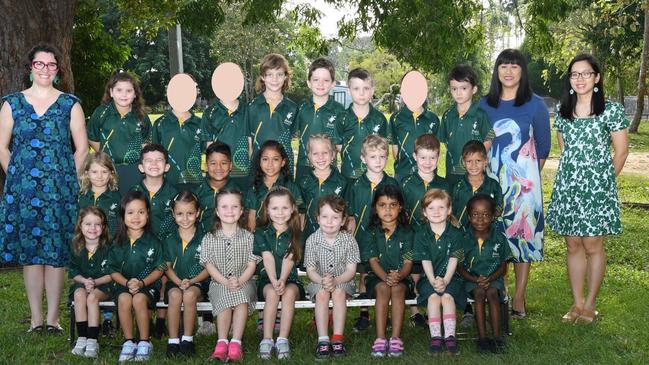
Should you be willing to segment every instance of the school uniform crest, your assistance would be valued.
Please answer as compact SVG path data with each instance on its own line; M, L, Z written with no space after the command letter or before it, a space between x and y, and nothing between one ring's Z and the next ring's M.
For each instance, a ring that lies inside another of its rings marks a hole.
M341 191L342 191L342 187L341 186L337 187L334 191L334 192L336 195L340 195Z
M293 113L292 112L288 112L283 122L285 125L290 126L292 123L292 117Z
M329 128L334 128L336 119L336 116L334 115L329 117L326 123L326 127Z
M109 260L105 259L100 263L100 267L103 269L105 268L108 262L108 261Z
M373 133L378 133L380 128L380 125L375 125L373 129Z
M147 257L146 261L148 262L152 262L153 261L153 257L152 257L155 252L155 250L154 248L150 248L147 252Z

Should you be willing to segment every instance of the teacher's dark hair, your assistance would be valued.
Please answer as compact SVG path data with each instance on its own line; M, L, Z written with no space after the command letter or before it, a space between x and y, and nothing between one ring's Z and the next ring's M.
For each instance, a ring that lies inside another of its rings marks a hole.
M574 110L576 106L577 98L576 93L570 94L571 87L570 80L570 75L573 65L577 62L584 61L588 62L596 74L594 77L599 76L599 81L594 85L600 90L597 92L593 92L591 99L591 113L598 115L602 114L605 109L605 97L603 81L603 75L598 62L592 55L586 54L579 54L571 61L564 76L563 89L560 104L559 114L565 119L569 120L573 120Z
M518 49L504 49L498 56L494 65L489 91L486 97L488 105L495 108L499 106L502 90L502 86L498 74L498 69L501 64L512 64L519 65L521 69L521 76L520 83L517 90L514 106L520 106L532 99L533 92L529 82L528 74L527 61L524 55Z
M32 63L37 53L43 52L52 54L57 62L58 66L57 76L62 80L64 78L65 74L63 70L64 68L64 63L62 54L60 50L56 47L52 45L44 43L40 43L33 47L29 52L25 60L25 65L26 73L23 80L26 87L30 87L32 82L28 79L31 71Z

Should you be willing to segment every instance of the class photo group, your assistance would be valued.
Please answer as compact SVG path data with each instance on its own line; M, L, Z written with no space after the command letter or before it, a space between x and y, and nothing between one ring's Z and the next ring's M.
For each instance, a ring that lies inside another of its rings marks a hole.
M0 163L6 175L0 208L0 263L22 266L25 290L31 314L27 333L61 336L59 308L62 299L74 304L74 356L98 358L102 334L120 330L123 338L117 361L148 361L153 353L152 337L166 338L166 357L179 359L197 356L230 362L243 361L245 327L255 326L261 339L254 353L248 346L245 356L283 360L291 358L291 332L297 302L310 301L317 340L309 350L317 360L346 357L348 350L376 358L409 356L401 334L408 325L428 330L429 336L418 336L431 354L461 355L456 329L461 325L477 326L476 343L462 343L462 350L496 355L509 351L503 321L526 320L526 289L532 263L544 260L544 225L565 238L568 280L572 292L560 322L587 326L598 318L597 298L606 269L604 237L622 233L617 180L629 152L625 107L605 98L602 69L592 54L577 54L563 71L563 94L555 109L553 126L562 155L545 213L540 174L552 147L550 113L543 99L531 91L526 59L518 49L504 49L495 59L489 86L480 90L476 70L464 63L449 69L446 85L454 104L439 117L424 94L414 92L406 81L424 76L414 69L402 76L403 106L387 118L375 107L373 74L360 67L349 71L346 83L352 102L347 108L333 98L337 72L331 60L319 57L310 63L306 80L295 80L286 57L271 53L260 59L255 98L248 104L242 96L215 99L200 115L174 102L152 123L146 112L138 79L128 71L116 70L105 84L102 104L91 112L82 110L79 98L58 89L66 61L55 46L39 43L25 57L25 89L3 96L0 112ZM358 332L376 330L375 340L362 348L345 345L346 323ZM284 95L293 83L305 83L313 94L299 105ZM206 335L214 345L212 353L197 353L193 335ZM370 306L360 306L357 318L348 318L348 300L367 299ZM438 172L441 151L445 151L444 176ZM211 313L197 311L198 304L210 303ZM102 308L101 302L114 302L114 307Z

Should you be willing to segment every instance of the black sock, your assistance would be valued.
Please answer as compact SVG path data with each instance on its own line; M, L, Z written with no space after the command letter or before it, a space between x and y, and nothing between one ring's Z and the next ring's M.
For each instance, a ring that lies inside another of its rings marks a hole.
M164 332L165 328L165 318L156 318L155 329L156 327L156 332L161 334L162 333Z
M76 322L77 330L79 338L80 337L88 337L88 322L86 321L82 321L84 322Z
M141 339L138 341L138 345L140 342L150 342L150 340L148 339Z
M91 339L97 339L98 337L99 331L99 327L97 326L94 327L90 326L88 328L88 338Z
M203 321L209 322L213 322L214 321L214 317L213 317L212 313L206 313L202 315Z

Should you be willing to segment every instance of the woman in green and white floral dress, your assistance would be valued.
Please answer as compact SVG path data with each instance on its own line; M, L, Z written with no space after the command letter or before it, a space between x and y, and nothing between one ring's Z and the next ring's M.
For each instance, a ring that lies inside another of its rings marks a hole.
M616 183L616 177L621 171L628 155L628 121L625 117L623 105L605 101L602 75L597 61L591 56L581 54L572 59L565 76L563 97L557 111L554 125L562 152L548 213L548 223L553 230L564 236L567 244L567 268L574 301L572 307L563 317L564 322L592 322L596 316L595 303L605 272L606 258L603 245L604 235L621 234L620 209ZM588 295L584 298L583 289L586 277L588 281ZM611 143L614 151L613 158L610 151Z

